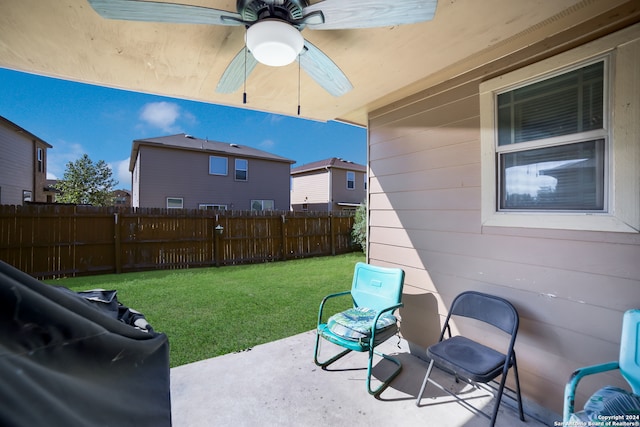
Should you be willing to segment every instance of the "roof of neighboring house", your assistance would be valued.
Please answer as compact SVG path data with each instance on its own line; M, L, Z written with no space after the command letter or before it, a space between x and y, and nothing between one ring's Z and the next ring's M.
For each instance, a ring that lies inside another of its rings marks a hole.
M297 174L316 170L320 170L330 168L335 168L356 171L366 172L366 166L352 162L353 161L344 160L340 158L333 157L328 159L327 159L309 163L291 169L291 174Z
M130 160L129 171L133 171L139 148L142 145L157 146L161 147L192 151L203 151L212 154L222 154L245 158L256 158L293 164L296 161L247 146L236 144L213 141L197 138L187 134L182 133L168 136L134 140Z
M50 144L28 131L18 125L14 123L2 116L0 116L0 124L4 124L8 127L13 129L17 133L22 133L31 139L34 139L43 144L49 148L54 148Z

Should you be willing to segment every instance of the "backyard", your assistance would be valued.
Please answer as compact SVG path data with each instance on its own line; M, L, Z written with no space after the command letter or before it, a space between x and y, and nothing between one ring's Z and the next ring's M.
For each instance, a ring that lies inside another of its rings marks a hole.
M96 289L115 289L122 304L143 313L156 332L164 332L169 338L171 367L177 366L229 353L246 350L256 345L287 337L315 328L319 303L326 294L350 289L355 262L366 260L361 251L343 255L248 265L179 270L166 270L48 280L45 282L77 291ZM347 298L339 298L335 310L345 308L351 301Z

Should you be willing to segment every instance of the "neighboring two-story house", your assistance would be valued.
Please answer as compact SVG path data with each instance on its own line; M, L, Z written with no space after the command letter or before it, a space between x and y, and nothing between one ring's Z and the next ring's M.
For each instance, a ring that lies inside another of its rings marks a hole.
M46 161L47 149L53 146L14 123L0 116L0 204L20 205L26 202L53 202L53 194L47 190L46 179Z
M338 158L333 158L314 162L297 167L291 169L291 208L295 211L328 211L355 210L366 198L366 166L358 164Z
M132 174L132 207L139 207L229 210L290 210L290 167L295 161L260 150L242 145L210 141L183 134L138 140L133 141L129 170Z

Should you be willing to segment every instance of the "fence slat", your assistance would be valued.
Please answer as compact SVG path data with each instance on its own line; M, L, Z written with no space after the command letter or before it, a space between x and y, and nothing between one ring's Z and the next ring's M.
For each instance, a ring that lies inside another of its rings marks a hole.
M49 278L138 271L156 269L173 269L253 263L339 254L359 250L350 237L354 219L352 214L304 213L284 211L270 212L140 209L105 208L65 205L32 204L23 206L0 205L0 259L38 278ZM219 225L224 228L221 234L216 233L215 228Z

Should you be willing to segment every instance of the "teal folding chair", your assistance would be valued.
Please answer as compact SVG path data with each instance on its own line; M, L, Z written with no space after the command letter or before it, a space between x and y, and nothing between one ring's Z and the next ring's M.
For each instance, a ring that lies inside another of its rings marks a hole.
M619 360L580 368L574 372L565 387L564 397L563 420L567 425L571 422L587 425L591 422L596 425L611 416L629 416L634 418L625 418L626 421L639 422L640 411L640 309L633 309L624 312L620 349ZM605 372L619 369L621 375L629 384L631 392L618 387L605 386L592 395L585 405L582 411L574 413L575 394L579 381L586 376Z
M380 352L374 348L399 332L398 324L393 312L403 305L401 301L404 281L404 270L397 268L388 268L375 266L359 262L355 267L351 290L328 295L322 301L319 308L316 339L314 354L314 362L323 369L352 351L368 352L367 378L366 383L368 392L375 396L379 395L400 372L402 367L398 359ZM389 377L373 390L371 384L372 369L374 354L392 362L397 366ZM326 302L332 298L350 296L353 304L352 308L333 315L325 321L324 311ZM319 361L321 338L345 349L324 361Z

